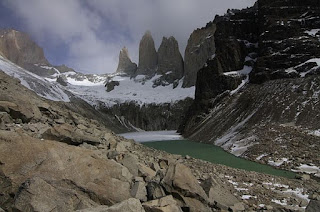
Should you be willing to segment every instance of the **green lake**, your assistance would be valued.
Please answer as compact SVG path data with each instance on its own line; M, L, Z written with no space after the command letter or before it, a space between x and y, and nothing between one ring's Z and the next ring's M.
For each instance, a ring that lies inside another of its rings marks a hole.
M272 175L285 177L290 178L295 178L295 173L288 171L277 169L270 166L261 164L241 158L235 156L225 151L221 148L213 145L194 142L186 140L169 140L167 141L143 142L142 144L149 147L156 149L165 151L169 153L181 155L183 156L188 155L194 158L200 159L214 163L218 164L222 164L230 167L252 171L264 173Z

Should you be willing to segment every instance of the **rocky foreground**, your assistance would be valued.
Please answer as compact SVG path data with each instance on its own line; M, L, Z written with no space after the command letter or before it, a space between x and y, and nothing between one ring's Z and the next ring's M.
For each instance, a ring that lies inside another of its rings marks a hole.
M239 211L276 210L280 211L291 210L304 211L310 200L312 204L318 204L320 199L320 185L315 181L305 176L300 180L293 180L234 169L190 158L186 159L177 155L172 155L148 148L131 140L127 140L116 135L99 121L87 118L67 107L68 103L54 102L43 99L21 85L19 81L0 72L0 195L0 208L6 211L160 211L221 211L226 210Z

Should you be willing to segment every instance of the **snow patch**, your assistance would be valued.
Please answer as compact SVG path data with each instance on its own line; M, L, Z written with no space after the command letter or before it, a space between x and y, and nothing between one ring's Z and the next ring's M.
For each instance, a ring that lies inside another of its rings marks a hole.
M275 161L271 160L268 161L268 164L272 166L277 166L275 167L281 166L284 162L288 162L288 159L286 158L281 158L283 159L279 159Z
M317 33L320 32L320 29L310 29L312 30L308 30L303 33L305 33L309 35L310 36L314 36L312 37L316 36Z
M309 174L313 174L318 177L320 177L320 167L318 167L314 165L300 164L299 168L298 166L296 170L294 169L291 170L295 172L300 172Z

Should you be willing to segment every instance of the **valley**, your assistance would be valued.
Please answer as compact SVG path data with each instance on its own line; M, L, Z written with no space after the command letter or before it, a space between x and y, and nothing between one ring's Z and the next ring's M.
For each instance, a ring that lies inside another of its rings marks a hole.
M229 9L222 15L217 15L203 27L192 32L186 45L184 55L180 53L179 40L172 36L163 38L157 50L151 31L145 31L139 43L138 65L130 59L128 48L124 47L119 52L117 69L112 73L107 72L103 74L83 73L63 65L53 65L47 59L42 48L26 33L11 29L0 29L0 211L78 211L82 212L123 211L158 212L205 211L302 211L311 212L320 210L320 99L320 0L297 1L259 0L251 7L240 9Z

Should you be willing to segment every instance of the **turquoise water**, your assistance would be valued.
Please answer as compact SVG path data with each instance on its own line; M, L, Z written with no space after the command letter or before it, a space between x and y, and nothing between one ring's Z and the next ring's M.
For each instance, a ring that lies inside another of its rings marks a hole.
M194 158L200 159L214 163L218 164L222 164L230 167L263 173L290 178L295 178L295 173L288 171L277 169L270 166L261 164L241 158L235 156L225 151L221 148L213 145L194 142L186 140L172 140L168 141L163 141L149 142L141 143L149 147L160 150L165 151L169 153L181 155L183 156L188 155Z

